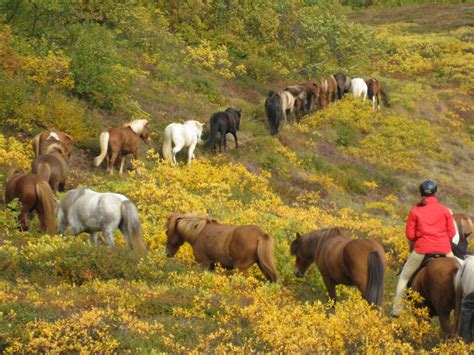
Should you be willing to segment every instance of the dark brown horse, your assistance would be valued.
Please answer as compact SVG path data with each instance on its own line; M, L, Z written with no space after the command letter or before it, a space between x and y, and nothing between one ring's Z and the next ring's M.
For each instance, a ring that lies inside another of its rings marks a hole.
M337 92L338 94L337 87L337 83L335 77L331 75L329 76L324 77L320 80L322 89L326 95L329 101L330 102L334 102L337 98Z
M51 153L40 155L35 158L32 163L32 173L43 177L50 185L54 193L58 191L64 191L67 174L68 172L67 163L63 156L64 150L61 145L58 145ZM51 145L48 148L48 150L55 146Z
M33 138L32 143L33 150L36 156L44 154L50 153L49 145L56 145L58 140L62 143L65 148L63 154L66 159L70 159L72 154L73 144L73 140L71 136L60 131L55 129L53 129L38 134Z
M371 239L363 239L353 240L338 228L322 229L303 235L297 233L296 238L291 244L291 254L296 256L295 276L302 277L310 265L315 262L321 274L328 291L329 297L334 300L336 296L335 286L339 284L354 285L361 291L363 297L371 304L382 305L383 301L383 289L384 275L386 268L386 257L382 245Z
M419 306L428 308L430 317L437 316L439 317L441 327L444 333L448 336L454 335L454 328L450 322L450 312L455 309L455 289L454 280L460 266L456 259L451 257L440 257L432 260L416 274L411 284L411 288L420 294L424 300Z
M100 139L101 154L94 159L94 164L98 167L106 157L107 159L107 169L112 175L116 159L120 157L121 160L119 173L122 174L127 154L133 154L134 159L138 159L139 145L139 138L142 138L145 142L150 140L149 134L148 121L143 119L133 121L120 128L112 128L107 131L102 132Z
M367 85L368 89L367 91L367 95L370 100L372 100L373 105L373 109L375 109L375 102L377 102L377 107L380 111L380 98L381 98L385 107L390 107L388 100L387 94L382 90L381 82L374 78L372 78L365 81Z
M191 244L196 261L212 271L217 263L228 269L236 268L243 272L256 263L266 278L274 283L277 279L277 273L273 257L273 239L257 226L253 225L235 226L222 224L208 216L194 213L172 213L168 219L167 224L167 235L166 252L169 257L174 256L185 241Z
M19 217L20 221L21 229L25 231L28 230L28 214L34 210L38 213L42 230L51 235L56 234L56 223L55 214L56 202L52 191L47 181L35 174L25 174L17 170L9 178L6 185L5 194L5 203L10 203L13 199L18 198L21 203L21 209Z
M210 120L210 134L206 143L214 152L217 137L217 133L220 132L219 149L219 154L221 151L223 145L224 151L226 151L226 134L230 132L233 136L235 141L235 148L238 148L237 132L240 128L241 112L242 111L234 108L230 107L222 112L217 112L211 115Z

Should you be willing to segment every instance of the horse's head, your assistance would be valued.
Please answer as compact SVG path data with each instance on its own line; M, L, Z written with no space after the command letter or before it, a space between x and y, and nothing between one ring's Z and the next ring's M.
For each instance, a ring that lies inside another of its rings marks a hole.
M193 121L195 122L197 138L198 140L198 143L201 139L203 128L205 124L198 121Z
M150 132L149 128L148 123L147 121L144 125L142 130L140 136L144 141L149 142L150 140Z
M304 245L304 241L302 236L298 233L296 233L296 239L291 243L290 247L290 251L292 255L296 256L295 266L294 273L297 277L302 277L306 271L313 261L313 257L307 253L307 251Z
M168 220L166 233L167 237L166 248L166 255L169 257L173 257L178 251L182 244L183 245L185 240L180 234L177 228L177 225L180 219L175 215L171 215Z

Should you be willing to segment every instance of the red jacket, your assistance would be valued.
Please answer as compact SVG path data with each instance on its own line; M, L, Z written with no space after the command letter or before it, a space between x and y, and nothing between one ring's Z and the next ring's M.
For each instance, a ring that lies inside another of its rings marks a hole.
M416 206L411 209L407 220L406 231L406 235L409 240L414 241L414 250L418 253L422 254L437 253L442 253L446 254L451 252L451 240L456 233L452 216L450 212L446 207L439 203L435 196L425 197L427 204L421 207Z

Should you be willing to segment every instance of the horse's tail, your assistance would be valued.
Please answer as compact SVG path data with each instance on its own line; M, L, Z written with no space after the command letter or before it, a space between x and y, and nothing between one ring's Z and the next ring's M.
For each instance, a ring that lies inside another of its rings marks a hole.
M383 89L380 89L380 91L382 99L383 105L388 108L390 107L390 105L388 95Z
M139 218L138 212L135 206L131 201L127 200L122 203L121 206L122 222L121 220L120 228L127 240L129 247L133 250L139 255L145 255L147 252L147 250L142 237L142 231Z
M46 180L48 183L51 175L51 170L49 164L48 164L45 162L40 161L36 169L36 174L40 176L45 180Z
M164 133L164 140L162 150L163 157L165 160L172 161L172 145L171 128L170 130L168 125L165 130Z
M56 220L55 216L56 202L54 195L47 181L39 181L35 186L37 197L41 206L44 216L44 220L46 228L46 233L53 236L56 232Z
M106 156L108 148L108 144L110 136L109 131L105 131L101 133L100 138L100 146L101 152L99 156L95 157L94 162L94 163L96 167L100 166L100 165Z
M370 304L375 304L381 306L383 302L383 295L384 273L384 265L381 256L378 251L373 251L369 253L368 262L368 276L367 285L364 297Z
M209 148L214 149L215 142L217 137L218 127L218 122L216 122L213 120L214 116L211 116L210 123L210 132L208 140L206 142L206 146L211 147Z
M37 156L39 155L40 142L40 139L41 133L38 133L32 140L32 146L36 157Z
M273 252L273 239L269 235L265 234L259 239L257 246L258 264L260 267L266 278L272 282L276 282L278 276L276 268L274 261Z

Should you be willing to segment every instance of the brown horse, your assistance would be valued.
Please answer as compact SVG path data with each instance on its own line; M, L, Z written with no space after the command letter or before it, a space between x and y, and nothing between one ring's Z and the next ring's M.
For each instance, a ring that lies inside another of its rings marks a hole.
M33 160L32 165L32 173L40 176L44 178L48 182L52 189L55 194L58 190L59 191L63 192L65 188L65 183L68 171L67 163L62 154L63 150L59 149L54 149L51 153L38 156Z
M33 138L32 143L33 150L36 156L44 154L50 153L49 146L52 145L56 145L59 141L63 144L64 148L63 154L66 159L70 159L72 154L73 144L73 138L69 135L55 129L53 129L38 134Z
M334 300L336 296L335 286L339 284L354 285L361 291L363 297L371 304L382 305L383 301L383 291L384 273L386 269L386 257L382 245L371 239L363 239L353 240L338 228L322 229L304 235L296 234L296 239L290 245L291 254L296 256L295 276L302 277L310 265L315 262L321 274L328 291L329 297Z
M388 100L387 94L382 90L381 82L374 78L372 78L364 81L366 82L368 89L367 94L369 99L372 100L373 105L373 109L375 109L375 102L377 102L377 107L379 111L380 109L380 98L381 98L385 107L390 107Z
M428 262L426 266L421 269L415 276L411 284L411 288L420 294L424 300L419 306L428 308L430 317L438 315L441 327L444 333L448 336L454 335L454 330L450 323L450 312L455 309L455 289L454 280L460 266L456 259L451 257L439 257Z
M168 219L167 224L167 235L166 252L169 257L174 256L185 241L191 244L196 261L203 266L213 270L217 262L225 268L230 269L236 268L243 272L256 263L266 278L274 283L277 279L277 273L273 258L273 239L257 226L253 225L235 226L222 224L206 215L191 213L184 214L180 213L172 213Z
M121 160L119 173L122 174L127 154L133 154L134 159L138 159L139 145L139 138L142 138L145 142L150 140L148 124L146 119L132 121L120 128L112 128L107 131L102 132L100 139L101 154L94 159L94 164L98 167L106 157L107 159L107 169L112 175L116 159L120 157Z
M5 194L5 201L7 204L17 197L21 203L20 220L21 229L25 231L28 230L28 220L27 215L35 209L38 213L42 230L51 235L54 235L56 231L56 223L55 214L56 202L52 191L46 180L39 176L34 174L25 174L20 171L16 170L9 178L6 185Z
M330 102L334 102L337 98L338 92L336 78L335 80L334 76L331 75L329 76L324 77L320 80L322 89L326 95L329 101Z

